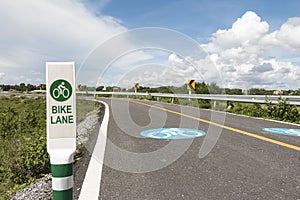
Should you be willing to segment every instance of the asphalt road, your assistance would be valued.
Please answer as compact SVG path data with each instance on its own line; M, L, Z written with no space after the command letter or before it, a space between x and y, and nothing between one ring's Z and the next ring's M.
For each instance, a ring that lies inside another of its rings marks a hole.
M262 128L276 127L299 128L299 126L235 115L209 111L169 104L162 104L157 102L118 100L103 99L110 107L110 117L108 125L107 140L104 157L104 166L103 166L99 199L216 199L300 199L300 137L285 136L262 132ZM206 137L184 140L161 140L140 137L140 132L144 130L162 127L180 127L198 129L207 132ZM201 147L203 151L199 154Z

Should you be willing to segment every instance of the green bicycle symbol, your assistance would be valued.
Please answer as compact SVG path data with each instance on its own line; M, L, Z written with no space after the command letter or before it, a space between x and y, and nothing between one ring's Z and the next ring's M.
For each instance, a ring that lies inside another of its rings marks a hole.
M62 79L61 79L54 81L51 85L50 89L50 93L51 97L57 101L63 102L64 101L68 100L72 94L72 88L71 84L67 81Z

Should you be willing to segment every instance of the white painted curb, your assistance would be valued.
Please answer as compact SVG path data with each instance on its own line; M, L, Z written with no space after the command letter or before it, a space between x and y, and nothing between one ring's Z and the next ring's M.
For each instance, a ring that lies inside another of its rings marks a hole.
M97 200L99 196L101 180L103 165L105 148L106 144L107 136L107 132L109 117L109 108L108 104L102 101L97 101L105 105L105 112L100 128L96 144L95 145L89 164L81 190L79 197L79 200Z

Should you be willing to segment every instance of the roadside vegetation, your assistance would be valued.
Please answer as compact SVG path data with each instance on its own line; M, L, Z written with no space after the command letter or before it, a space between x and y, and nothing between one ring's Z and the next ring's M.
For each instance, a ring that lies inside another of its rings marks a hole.
M298 108L294 105L289 104L286 100L279 97L280 103L278 104L271 104L271 103L267 101L266 104L240 103L235 103L231 102L227 103L229 104L231 108L228 108L227 111L228 112L245 115L250 116L276 120L300 124L300 114Z
M276 120L281 121L300 124L300 114L299 109L297 106L289 104L285 99L278 97L280 102L279 104L273 104L268 101L265 102L265 104L253 103L247 103L225 102L217 102L215 107L213 107L213 102L209 100L179 99L175 98L172 102L172 98L162 97L164 98L148 98L146 99L142 97L132 97L132 98L144 100L159 101L167 103L171 103L182 105L186 105L200 108L205 109L210 109L227 112L244 115L249 116L262 118L267 119L272 119Z
M46 101L45 98L28 99L26 98L0 98L0 196L4 199L8 198L14 191L50 172L49 157L46 148L46 110L45 106Z
M45 97L30 98L22 97L0 97L0 199L8 199L13 193L49 173L50 173L50 159L46 147L46 101ZM77 122L83 121L87 113L98 107L96 103L84 100L77 100Z

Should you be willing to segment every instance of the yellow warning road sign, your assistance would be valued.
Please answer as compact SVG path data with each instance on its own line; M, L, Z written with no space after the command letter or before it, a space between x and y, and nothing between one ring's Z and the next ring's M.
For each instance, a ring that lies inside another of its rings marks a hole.
M194 90L196 88L196 84L195 80L188 80L187 83L188 81L187 88L189 90Z
M135 83L134 85L134 89L139 89L140 88L140 84L139 83Z

